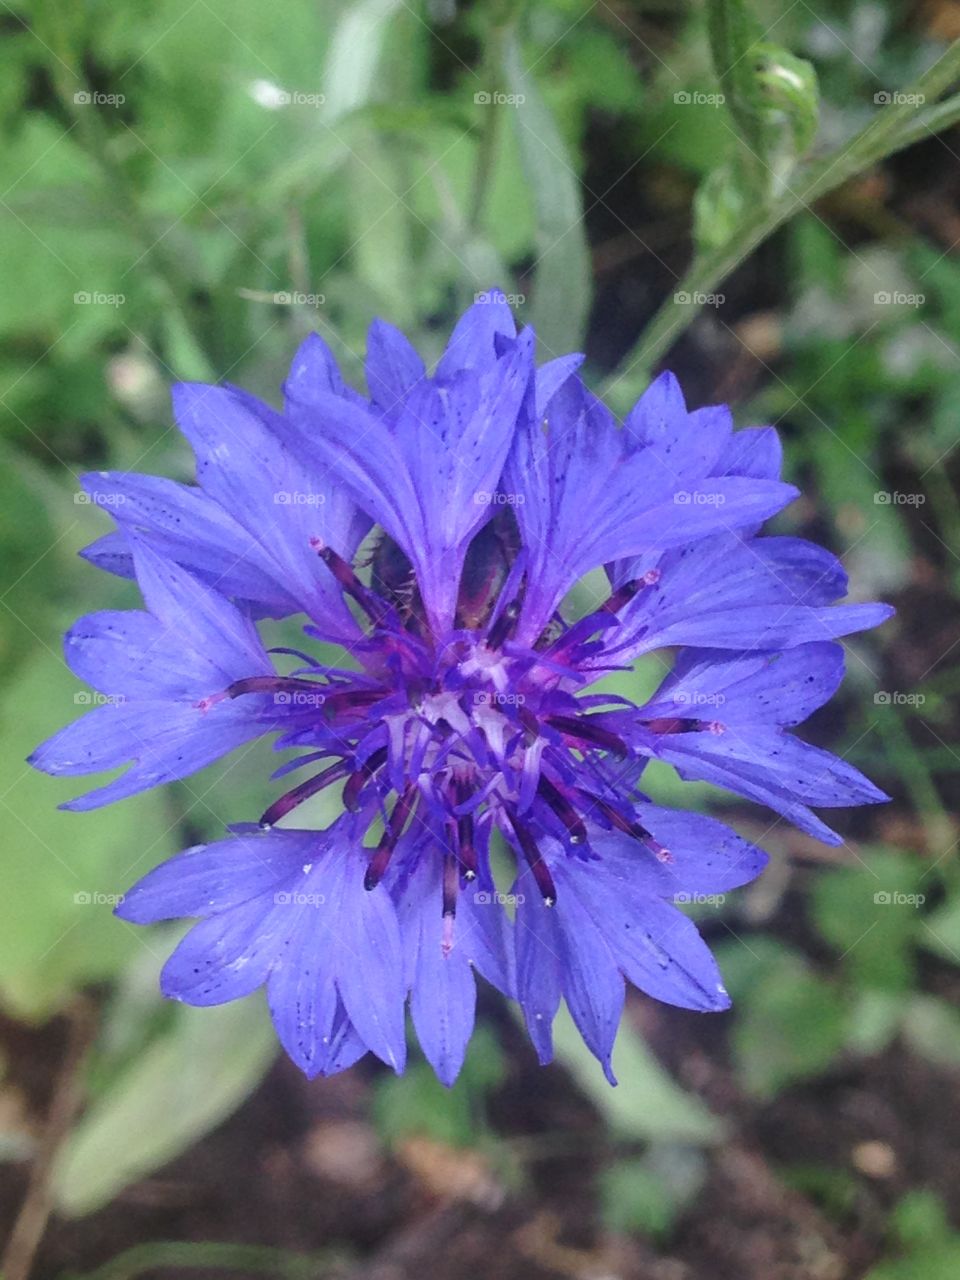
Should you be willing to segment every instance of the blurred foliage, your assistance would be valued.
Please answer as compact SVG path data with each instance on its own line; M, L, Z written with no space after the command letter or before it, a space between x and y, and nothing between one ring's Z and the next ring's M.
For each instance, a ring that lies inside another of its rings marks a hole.
M134 590L74 559L109 524L78 489L85 468L110 467L190 477L190 454L171 428L166 387L175 378L228 379L273 400L296 342L317 328L360 383L365 327L377 313L404 327L428 357L438 354L451 317L489 284L500 282L539 331L544 356L585 343L601 250L586 234L620 182L634 182L637 220L610 219L660 267L663 225L682 222L683 253L733 248L745 219L784 196L812 153L843 145L943 51L937 30L905 21L893 3L641 5L613 9L566 0L416 6L396 0L295 0L279 12L254 0L161 0L132 12L103 1L10 0L0 18L0 192L0 700L6 821L0 855L8 906L0 943L0 998L11 1017L37 1025L93 983L107 993L86 1070L88 1104L59 1154L53 1190L64 1213L87 1214L194 1142L233 1110L260 1080L275 1051L261 1000L204 1012L161 1005L155 976L171 939L113 922L109 906L148 865L258 808L267 752L94 814L59 814L72 788L32 773L23 760L34 744L90 703L62 666L59 635L78 611L132 605ZM800 211L776 242L781 274L735 317L675 315L707 352L758 353L739 419L784 425L790 478L802 480L812 502L783 518L785 532L814 532L844 554L856 598L918 590L918 560L954 618L960 586L960 507L951 453L957 442L960 268L943 236L925 235L867 179L822 210ZM781 911L731 902L701 914L737 1003L727 1027L736 1087L762 1103L899 1040L943 1068L960 1068L960 1017L954 997L960 954L960 886L955 857L957 669L939 661L879 655L874 640L851 645L850 697L833 745L891 786L911 836L845 848L841 866L800 861ZM669 1073L633 1026L625 1023L614 1062L621 1086L612 1092L564 1018L556 1031L563 1066L604 1121L613 1153L598 1190L609 1227L666 1238L702 1186L708 1151L730 1127ZM490 1101L511 1074L504 1046L484 1026L456 1091L444 1091L423 1065L375 1084L372 1118L387 1147L419 1134L454 1147L496 1148ZM902 1200L891 1224L890 1255L870 1280L956 1275L960 1249L938 1202L919 1190ZM846 1210L853 1192L845 1172L793 1169L792 1182ZM725 805L730 801L656 768L651 783L668 802ZM610 392L618 408L642 389L643 373L625 365ZM654 678L642 665L609 685L634 690ZM0 1159L29 1153L15 1134L0 1133ZM263 1256L262 1270L294 1275L310 1268Z

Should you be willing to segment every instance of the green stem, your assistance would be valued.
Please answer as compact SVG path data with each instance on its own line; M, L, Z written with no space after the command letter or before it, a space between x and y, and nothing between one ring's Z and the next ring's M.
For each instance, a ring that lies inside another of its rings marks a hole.
M319 1258L264 1246L214 1242L169 1242L159 1241L136 1246L125 1251L92 1272L64 1276L61 1280L131 1280L145 1272L163 1269L220 1270L235 1275L239 1272L254 1273L278 1277L282 1280L316 1280L323 1266L329 1267L341 1260L331 1255Z
M960 93L919 112L908 100L916 94L932 100L960 75L960 40L953 42L938 61L901 100L883 108L876 118L842 147L819 160L808 162L797 170L783 196L747 215L725 244L696 257L676 289L691 296L710 294L750 253L797 212L890 155L960 120ZM693 320L701 304L676 305L672 297L665 301L635 345L600 390L608 392L625 373L638 369L649 370Z
M486 110L479 145L466 221L470 233L476 233L480 230L487 194L495 168L499 123L503 111L491 102ZM503 88L502 64L507 40L517 20L517 6L506 0L502 4L494 6L494 12L489 16L482 65L483 90L493 96Z

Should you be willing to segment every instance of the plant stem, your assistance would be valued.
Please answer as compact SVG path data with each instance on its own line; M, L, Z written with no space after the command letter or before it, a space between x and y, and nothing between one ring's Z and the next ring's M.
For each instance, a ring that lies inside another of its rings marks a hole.
M271 1247L228 1242L201 1241L195 1242L156 1241L132 1247L97 1269L82 1276L63 1277L63 1280L130 1280L146 1271L186 1269L221 1270L231 1275L243 1272L279 1277L283 1280L313 1280L322 1273L321 1266L329 1267L338 1260L334 1255L310 1257Z
M960 40L953 42L938 61L901 100L883 108L876 118L843 146L827 156L800 166L781 197L747 215L725 244L696 257L676 289L690 295L709 294L766 239L797 212L890 155L960 120L960 93L921 112L908 100L919 94L922 100L934 98L960 75ZM700 305L692 301L679 308L671 296L661 306L639 340L599 390L608 392L625 373L650 369L694 319Z
M512 5L504 4L489 17L483 60L484 91L492 96L488 104L480 138L466 225L472 234L479 231L484 211L486 196L494 172L498 133L498 122L503 113L492 99L501 90L503 81L502 64L507 38L517 18Z

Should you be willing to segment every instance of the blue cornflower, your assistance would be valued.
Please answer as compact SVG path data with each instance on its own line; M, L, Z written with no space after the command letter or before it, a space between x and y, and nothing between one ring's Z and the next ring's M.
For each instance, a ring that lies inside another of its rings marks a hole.
M797 494L779 479L780 449L772 429L734 431L726 407L688 411L672 375L658 377L620 426L579 380L577 355L534 368L532 331L517 332L503 295L490 294L462 317L432 377L399 331L375 321L369 338L366 399L344 384L328 348L314 335L296 353L281 414L235 388L183 384L173 392L177 421L197 453L197 488L150 476L102 472L84 481L91 498L114 513L118 527L85 553L96 565L137 579L146 609L84 616L65 637L70 667L110 698L36 750L32 763L53 774L83 774L131 763L125 774L65 806L85 810L186 775L265 733L300 753L276 772L310 771L260 817L149 872L117 910L128 921L199 917L162 970L164 994L199 1006L232 1000L264 986L281 1043L307 1075L337 1072L369 1050L399 1071L404 1066L406 1003L425 1054L446 1084L458 1075L475 1018L475 971L521 1005L540 1060L551 1059L551 1025L562 998L607 1075L627 979L654 997L695 1010L718 1011L730 1003L710 952L675 900L741 886L762 871L767 855L713 818L660 807L640 789L649 759L764 803L821 840L840 841L809 807L873 803L886 797L847 763L787 733L833 694L844 669L837 637L878 624L891 612L880 604L840 604L847 578L831 554L798 538L759 536L759 527ZM597 682L643 653L678 650L658 691L642 706L602 691ZM265 650L255 621L306 614L304 649ZM342 815L323 831L294 826L301 803L333 786L342 791ZM562 602L579 579L600 568L583 592L596 597L588 614L571 620ZM513 856L514 884L504 885L499 868Z

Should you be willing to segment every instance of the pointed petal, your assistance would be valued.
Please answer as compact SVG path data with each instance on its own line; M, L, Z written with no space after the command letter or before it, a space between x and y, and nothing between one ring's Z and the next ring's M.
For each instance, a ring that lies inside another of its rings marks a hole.
M455 325L445 351L437 366L435 376L441 380L449 380L464 369L482 369L493 364L497 354L496 341L498 337L515 338L516 326L513 314L502 291L494 288L478 295L477 300L464 314Z
M561 999L561 958L563 949L554 909L545 905L529 873L524 873L517 881L513 891L517 898L515 933L517 952L517 981L518 995L530 1037L541 1064L549 1063L553 1057L552 1027Z
M648 994L665 1002L705 1012L715 1012L729 1007L730 1002L714 960L693 923L676 908L636 891L631 884L601 863L587 864L571 860L567 869L584 906L605 938L620 968L628 980Z
M333 576L316 555L316 544L330 545L348 559L354 553L357 534L353 508L319 468L306 466L247 404L223 387L179 383L174 389L174 406L178 424L195 450L198 478L205 492L236 519L248 536L269 558L273 574L306 613L333 639L354 639L358 633Z
M411 1015L423 1051L442 1083L449 1087L453 1085L462 1067L475 1019L476 985L467 956L456 935L453 947L445 952L442 943L442 921L439 891L428 910L423 911L416 978L411 995Z
M412 389L426 377L424 362L404 335L396 328L379 319L372 323L368 337L366 370L368 389L374 405L382 412L389 414L398 408Z
M302 877L302 866L313 856L317 837L312 833L274 831L240 836L193 848L153 869L125 894L115 913L124 919L141 925L182 917L202 917L222 913L255 897L271 897L288 883Z
M601 930L581 902L576 881L565 876L566 864L560 863L551 867L559 889L556 907L558 930L563 942L562 987L564 996L572 1017L586 1044L599 1060L610 1084L618 1083L612 1072L611 1057L624 1003L624 984L613 954Z
M633 837L617 832L591 834L590 846L602 862L645 893L669 899L679 894L704 893L721 893L750 882L762 872L769 860L766 853L717 820L703 815L643 803L637 807L637 816L641 824L670 855L670 862L658 859L648 847Z
M383 884L368 892L363 886L363 873L359 859L354 858L344 880L337 943L343 954L337 969L337 986L347 1014L361 1038L375 1054L399 1073L405 1066L403 958L399 926L393 904Z
M198 1006L218 1005L250 994L265 982L287 935L285 931L290 924L289 915L258 898L245 903L225 913L202 921L190 930L167 961L161 973L160 986L164 996Z

